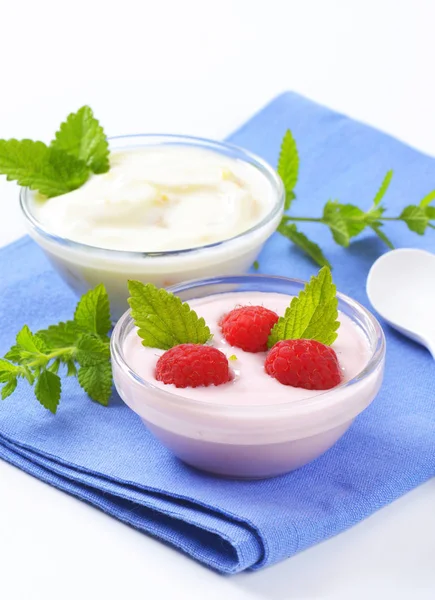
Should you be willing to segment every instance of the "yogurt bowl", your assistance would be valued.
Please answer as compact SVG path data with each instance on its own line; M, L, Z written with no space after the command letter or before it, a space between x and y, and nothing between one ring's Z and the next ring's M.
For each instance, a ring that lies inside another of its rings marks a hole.
M125 312L112 333L111 348L114 382L121 398L142 420L146 426L166 447L187 464L218 475L239 478L262 478L276 476L301 467L327 451L345 432L356 418L374 399L382 383L385 357L385 341L382 329L374 316L357 302L341 294L338 298L341 324L337 341L333 345L343 369L343 382L335 388L325 391L314 391L282 385L264 372L264 353L252 354L230 346L220 337L217 325L220 313L243 303L264 304L265 308L282 309L304 288L304 282L286 278L257 275L245 275L201 280L185 283L170 290L204 317L214 333L213 344L228 356L237 359L231 362L234 377L230 383L218 386L179 389L156 381L153 375L156 361L162 352L141 346L130 312Z
M284 209L284 189L278 174L263 160L247 151L225 143L185 136L159 135L135 135L111 138L111 171L102 175L92 175L89 181L78 190L47 200L26 188L21 189L20 203L30 235L43 250L55 268L71 288L80 295L99 283L104 283L108 291L114 321L127 309L127 279L134 279L165 287L187 280L209 276L240 274L250 267L266 241L276 229Z

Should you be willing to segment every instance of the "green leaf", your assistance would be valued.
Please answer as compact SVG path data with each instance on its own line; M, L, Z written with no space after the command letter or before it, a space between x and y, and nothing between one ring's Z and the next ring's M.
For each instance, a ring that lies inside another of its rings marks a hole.
M32 354L40 355L45 353L47 349L45 344L42 338L37 335L32 333L26 324L20 331L17 335L16 339L17 345L20 349L24 350Z
M59 404L61 392L61 381L59 376L49 371L45 370L39 375L35 385L35 394L40 403L47 409L54 414L56 413L58 404Z
M296 143L290 130L287 130L282 141L278 162L277 171L283 182L286 194L285 209L287 210L290 206L292 201L295 197L293 191L298 179L299 167L299 157Z
M204 319L199 317L189 306L171 293L163 289L159 289L150 283L146 285L138 281L129 281L128 285L130 294L129 303L132 310L132 315L136 325L139 329L138 334L143 340L142 345L167 350L181 343L190 343L205 344L211 337L210 329L206 325Z
M382 200L391 182L393 174L393 170L389 170L386 174L382 183L374 198L373 203L374 206L378 206Z
M7 383L3 387L1 391L1 399L4 400L12 394L15 390L17 386L17 376L10 378Z
M12 377L19 374L21 370L19 367L4 359L0 359L0 382L6 382Z
M279 341L287 339L313 339L330 346L337 338L336 331L340 324L338 320L338 301L336 295L336 288L332 281L331 270L327 267L322 267L317 276L313 276L297 297L293 298L283 317L280 318L271 331L268 341L269 348Z
M70 155L84 162L93 172L98 174L107 172L109 169L109 148L106 136L98 121L94 116L90 106L83 106L75 113L71 113L61 125L59 130L55 136L55 140L51 143L51 147L65 151Z
M435 199L435 190L434 190L430 192L420 201L419 207L425 208L429 206Z
M238 360L236 355L234 354L233 354L229 356L228 360L230 361L234 361Z
M294 244L303 250L312 259L321 266L330 266L330 263L324 255L320 247L315 243L308 239L306 235L297 229L296 225L284 222L281 222L277 229L278 232L290 240Z
M435 219L435 207L433 206L426 206L424 210L425 210L425 214L428 219L431 220Z
M405 208L402 212L399 218L405 222L410 230L419 234L422 235L424 234L428 224L428 217L424 209L420 206L410 205Z
M393 249L394 249L394 245L391 241L381 229L382 225L383 224L379 222L375 222L370 225L371 228L382 241L386 244L388 248Z
M84 389L91 399L107 407L111 395L112 385L112 371L110 362L106 361L95 365L87 366L81 366L78 372L78 379L81 386Z
M295 198L296 200L296 194L292 191L288 191L290 192L285 192L285 196L284 209L286 211L290 208L292 203Z
M57 359L53 361L51 365L48 368L47 366L47 370L53 373L57 374L61 363L61 359L59 358L57 358Z
M6 353L4 358L10 361L17 363L19 363L21 359L21 350L19 346L17 345L13 345L7 353Z
M88 332L97 334L101 336L106 336L111 328L110 307L108 295L106 290L103 284L99 284L95 288L88 291L78 302L74 316L75 323L81 328Z
M83 334L77 342L75 357L79 364L86 367L98 364L102 362L106 362L110 361L110 350L109 343L101 340L101 339L90 334Z
M345 247L349 246L350 240L347 224L341 214L341 205L335 201L328 201L325 205L323 213L323 219L330 229L334 239L338 244Z
M0 174L6 175L8 181L15 180L22 186L26 186L34 190L38 190L41 194L51 197L61 195L78 188L88 179L89 172L85 164L61 150L47 147L44 143L27 140L0 140Z
M71 360L67 362L67 377L76 376L77 374L77 369L73 360Z
M46 329L38 331L36 335L48 346L53 349L55 349L72 346L74 345L78 338L83 333L83 329L78 326L76 322L72 321L68 321L64 322L61 322L56 325L51 325Z
M357 237L365 228L367 224L367 215L359 207L349 204L333 203L335 207L335 210L339 212L341 217L345 223L349 238Z

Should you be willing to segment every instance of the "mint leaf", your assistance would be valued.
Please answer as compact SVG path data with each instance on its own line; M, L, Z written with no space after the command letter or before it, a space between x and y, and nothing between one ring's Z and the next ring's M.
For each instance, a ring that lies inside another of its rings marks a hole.
M128 286L130 294L129 303L132 310L132 315L136 325L139 329L138 334L143 340L142 345L167 350L181 343L191 343L204 344L211 338L211 333L203 318L199 318L187 303L183 303L179 298L163 289L158 289L152 284L144 284L138 281L129 281Z
M44 354L46 350L46 346L43 340L37 335L32 333L26 324L20 331L17 335L16 340L17 345L19 349L27 351L29 353L38 355L40 354Z
M77 305L74 316L74 320L77 326L88 332L102 336L106 336L111 328L110 309L108 294L103 284L100 284L83 295Z
M47 409L54 414L56 413L58 404L59 404L61 392L61 381L58 375L46 370L42 371L37 380L35 386L35 394L40 403Z
M60 358L56 358L47 368L47 370L53 373L57 374L61 364L61 362Z
M320 247L315 243L308 239L306 235L297 229L296 225L287 223L283 219L280 225L278 226L277 231L290 240L294 244L300 248L318 264L321 266L330 266L329 262L324 255Z
M293 190L297 183L299 171L299 156L295 140L290 130L287 130L282 141L278 162L277 171L283 182L286 194L285 206L285 210L289 209L295 197Z
M77 374L77 370L74 360L70 359L66 364L67 364L67 377L76 376Z
M428 224L429 219L425 211L425 209L420 206L410 205L405 208L402 212L399 218L407 224L408 228L412 231L417 233L420 235L424 234Z
M16 363L19 363L21 359L21 350L19 346L15 345L10 348L10 350L6 353L4 358L9 361Z
M335 201L329 201L324 205L323 220L329 227L335 241L340 245L345 247L349 246L350 238L347 225L341 213L341 209L339 203Z
M51 147L64 151L70 155L82 161L96 174L104 173L109 170L109 148L106 136L98 120L94 117L93 112L89 106L83 106L75 113L71 113L61 125L55 136L55 140L51 143Z
M78 372L78 379L81 386L84 389L91 399L107 407L111 395L112 385L112 371L110 362L106 361L95 365L85 366L81 366Z
M78 188L88 179L89 172L85 164L61 150L47 147L44 143L27 140L0 140L0 174L6 175L8 181L15 180L22 186L26 186L34 190L38 190L41 194L51 197L63 194Z
M322 267L317 276L313 276L297 297L293 298L283 317L280 318L271 331L268 341L269 348L279 341L289 339L313 339L330 346L337 338L336 331L340 324L338 320L338 301L336 295L336 288L332 281L331 272L328 267Z
M365 228L367 224L367 219L368 217L366 213L356 206L349 204L337 204L337 209L340 213L340 214L346 225L347 231L349 238L355 237L361 233Z
M393 249L394 249L394 245L391 241L381 229L382 225L383 224L379 222L375 222L370 225L371 228L382 241L386 244L388 248Z
M78 326L76 322L72 321L67 321L65 322L61 322L56 325L51 325L46 329L37 331L37 335L45 344L51 348L61 348L74 345L79 335L83 333L83 329Z
M4 359L0 359L0 382L3 383L7 382L7 381L21 372L20 367L19 367Z
M75 357L78 363L82 366L92 366L104 362L110 361L110 353L109 344L101 340L101 339L90 334L83 334L77 342Z
M435 220L435 207L429 205L435 200L435 189L426 195L420 202L419 206L423 209L426 216L428 220ZM433 227L433 224L428 223L429 227Z
M291 206L294 199L296 199L296 194L292 191L286 191L285 194L284 210L287 211Z
M382 183L378 191L377 192L373 201L373 206L375 207L379 205L383 198L391 182L393 174L393 170L389 170L386 174Z
M419 207L425 208L429 206L435 199L435 190L434 190L430 192L420 201Z
M10 378L7 383L3 387L1 391L1 399L4 400L14 392L17 386L17 376Z

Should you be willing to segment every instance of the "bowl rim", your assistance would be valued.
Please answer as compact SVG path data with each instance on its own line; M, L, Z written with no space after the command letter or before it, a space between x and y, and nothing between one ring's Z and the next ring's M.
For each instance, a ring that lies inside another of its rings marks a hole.
M184 256L200 251L208 251L220 248L224 245L233 243L262 229L275 220L284 211L285 197L284 185L276 170L266 161L257 155L242 147L229 143L206 138L186 135L150 133L142 134L134 134L113 136L108 138L110 146L116 150L120 150L135 147L144 147L151 145L159 145L180 143L189 146L207 148L216 152L229 151L241 155L236 158L252 165L266 177L273 189L275 200L267 214L257 223L248 229L230 238L209 244L184 249L153 252L104 248L76 241L56 234L49 230L33 213L30 206L33 190L27 187L20 187L19 200L21 210L30 227L43 237L54 243L95 254L110 254L111 257L140 259L149 258L173 258L179 255ZM141 140L149 143L134 143Z
M384 360L386 351L386 342L383 330L377 319L370 311L357 301L344 294L337 292L337 298L339 302L345 305L358 315L364 317L370 325L371 333L363 329L364 334L370 339L371 354L366 366L350 380L346 381L331 389L323 391L307 398L281 403L274 403L239 406L232 404L223 404L189 398L180 394L165 390L144 379L129 366L123 354L122 347L126 332L130 332L133 322L130 308L123 314L116 324L111 336L110 347L112 361L127 375L128 379L135 382L145 389L161 396L165 401L193 409L207 408L219 412L227 412L233 410L241 411L245 410L250 413L268 410L286 410L301 407L309 409L325 405L325 399L330 398L333 404L338 392L370 377L380 367ZM280 282L284 284L296 284L302 290L307 281L299 279L273 275L253 274L217 277L191 280L166 288L171 292L175 294L202 286L228 285L246 282Z

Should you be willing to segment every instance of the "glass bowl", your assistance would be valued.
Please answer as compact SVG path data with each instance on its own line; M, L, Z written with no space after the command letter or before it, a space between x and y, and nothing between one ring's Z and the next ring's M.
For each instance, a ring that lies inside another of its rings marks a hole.
M135 326L129 311L124 314L115 327L111 341L111 352L115 385L123 401L139 416L150 431L179 458L190 465L215 474L239 478L262 478L274 476L299 468L323 454L342 436L356 418L375 398L382 383L385 357L385 338L381 327L373 315L357 302L342 294L338 294L339 310L350 318L365 334L370 348L370 356L365 368L352 379L332 389L303 400L275 403L270 399L263 405L226 405L190 399L174 393L161 389L134 372L126 361L123 348L126 337ZM304 282L287 278L257 275L246 275L192 281L170 289L184 301L219 294L230 294L234 292L271 292L294 296L304 288Z
M57 236L55 232L47 230L32 211L33 192L27 188L21 188L20 203L29 234L43 250L56 270L71 288L80 295L101 282L106 286L110 299L113 319L117 320L127 308L127 279L136 279L145 283L150 282L160 287L167 287L186 280L210 276L239 274L247 271L255 260L265 242L277 228L284 210L284 191L282 182L275 170L260 158L245 150L229 144L194 137L169 135L132 135L110 138L111 150L135 149L147 146L166 145L179 145L207 149L248 163L260 171L269 182L272 188L274 200L269 212L258 224L234 237L220 242L184 250L152 253L102 249Z

